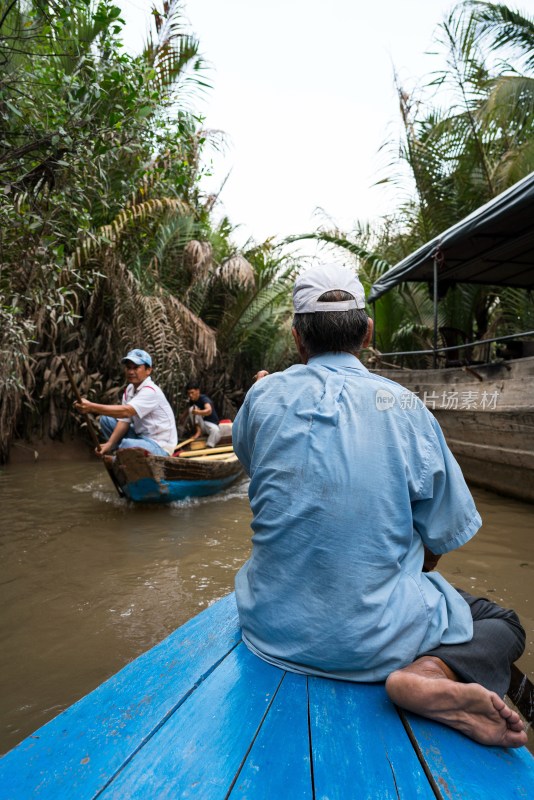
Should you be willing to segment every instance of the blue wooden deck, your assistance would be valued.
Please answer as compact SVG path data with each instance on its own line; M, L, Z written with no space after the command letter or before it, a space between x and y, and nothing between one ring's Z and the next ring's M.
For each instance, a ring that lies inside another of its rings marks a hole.
M382 684L363 685L298 676L270 666L251 654L241 642L234 599L232 594L210 607L22 742L0 760L0 797L4 800L44 799L163 800L171 798L282 800L390 800L432 800L436 798L470 800L507 800L511 798L534 798L534 760L526 749L508 750L481 746L448 728L408 714L400 714L387 697Z

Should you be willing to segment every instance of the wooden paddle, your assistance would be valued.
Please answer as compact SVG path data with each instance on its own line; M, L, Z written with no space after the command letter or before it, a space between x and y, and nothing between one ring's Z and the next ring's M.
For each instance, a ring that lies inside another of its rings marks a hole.
M81 403L82 399L79 391L74 379L72 372L68 363L64 356L62 356L61 360L75 396L78 402ZM101 444L99 441L97 431L93 421L89 415L86 415L87 424L89 432L96 449L101 450ZM119 495L119 496L124 497L125 495L114 473L110 464L103 458L102 460Z
M177 444L174 450L174 453L176 453L182 448L196 439L197 437L193 436Z
M511 669L511 681L510 686L507 692L508 696L529 723L534 723L534 687L527 676L524 675L514 663Z

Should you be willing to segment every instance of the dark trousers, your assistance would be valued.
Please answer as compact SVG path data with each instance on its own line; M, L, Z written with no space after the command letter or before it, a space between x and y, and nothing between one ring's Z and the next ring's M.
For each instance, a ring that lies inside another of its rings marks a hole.
M457 590L470 606L473 619L473 637L469 642L453 645L442 645L423 654L440 658L449 668L453 670L462 682L479 684L503 697L509 688L511 673L511 666L524 652L526 635L517 615L513 610L503 608L489 600L475 597L461 590Z

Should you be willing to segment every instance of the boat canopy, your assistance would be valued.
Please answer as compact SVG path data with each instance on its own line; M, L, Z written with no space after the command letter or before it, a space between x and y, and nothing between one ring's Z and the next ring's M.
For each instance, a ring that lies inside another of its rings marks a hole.
M435 278L443 288L458 282L508 286L530 289L534 288L534 172L529 175L411 254L389 270L372 286L368 299L371 303L400 283L409 281L435 283Z

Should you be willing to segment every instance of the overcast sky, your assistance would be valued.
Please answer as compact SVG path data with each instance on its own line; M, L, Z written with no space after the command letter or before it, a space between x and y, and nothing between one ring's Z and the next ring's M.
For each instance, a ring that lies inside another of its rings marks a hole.
M399 118L393 72L409 90L445 62L427 53L436 49L434 38L437 26L455 4L444 0L378 0L367 4L346 0L184 0L184 13L200 43L203 56L211 63L210 80L214 86L196 108L206 117L206 127L225 131L228 138L227 152L215 162L215 177L205 188L210 191L218 188L229 172L221 197L224 209L233 223L240 226L235 238L241 244L250 236L256 240L313 230L328 217L346 231L356 220L367 221L395 208L395 193L373 185L383 176L392 150L379 150L388 141L392 147L398 138ZM141 0L117 0L126 22L124 37L129 50L139 52L146 37L152 3Z

